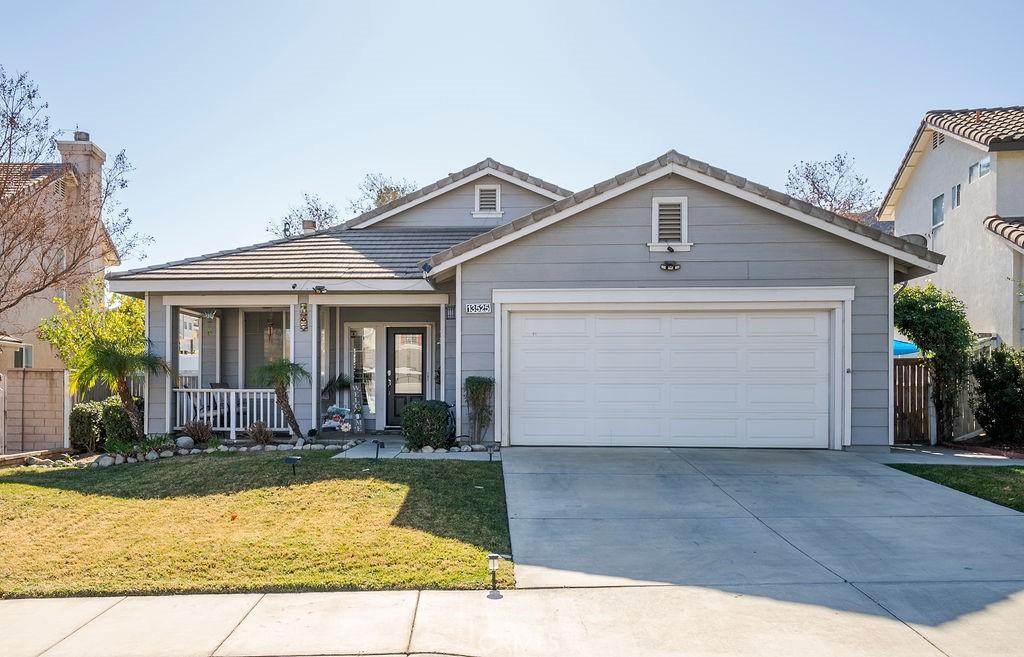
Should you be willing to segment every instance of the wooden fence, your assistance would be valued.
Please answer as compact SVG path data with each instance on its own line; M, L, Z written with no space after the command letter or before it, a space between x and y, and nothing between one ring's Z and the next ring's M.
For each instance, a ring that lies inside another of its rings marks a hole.
M896 443L929 442L929 398L930 392L929 369L924 358L895 358L894 363L894 425Z

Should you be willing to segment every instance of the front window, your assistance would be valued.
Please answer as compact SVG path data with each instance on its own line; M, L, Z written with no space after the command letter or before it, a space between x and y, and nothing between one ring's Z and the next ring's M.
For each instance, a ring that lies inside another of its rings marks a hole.
M954 209L960 206L961 202L961 184L957 184L952 187L951 192L951 209Z
M932 200L932 224L933 228L937 227L943 224L944 220L944 195L939 195Z
M350 331L352 371L352 378L351 391L353 408L365 408L369 416L375 416L376 366L376 330L372 327L355 328Z

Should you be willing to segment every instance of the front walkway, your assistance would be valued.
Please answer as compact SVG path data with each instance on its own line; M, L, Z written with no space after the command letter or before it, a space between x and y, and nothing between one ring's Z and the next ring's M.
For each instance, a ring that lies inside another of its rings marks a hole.
M430 591L171 596L0 601L0 635L5 657L142 657L448 654L469 656L568 657L662 656L692 654L707 657L819 657L890 657L992 657L1020 655L1018 627L1024 604L1019 585L992 582L983 587L962 583L874 586L863 592L846 583L696 587L673 586L509 591L496 600L481 592Z

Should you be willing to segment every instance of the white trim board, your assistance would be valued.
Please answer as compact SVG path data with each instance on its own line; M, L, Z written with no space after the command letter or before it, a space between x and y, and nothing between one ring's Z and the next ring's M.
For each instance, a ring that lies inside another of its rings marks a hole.
M232 292L249 292L312 293L312 287L323 284L331 292L435 292L435 288L429 282L419 278L411 279L267 279L254 278L234 279L193 279L185 280L163 279L120 279L114 278L107 281L111 292L127 293L160 292L194 293L211 292L217 293Z
M492 297L495 304L494 354L495 400L495 436L506 446L510 445L509 368L505 366L510 357L508 326L512 312L545 311L559 312L604 310L609 311L761 310L821 309L831 312L833 361L831 367L832 396L829 448L838 450L851 444L852 426L852 306L854 288L849 286L832 287L752 288L705 288L563 289L495 290Z
M820 229L840 237L932 272L937 271L939 265L872 239L754 193L738 188L732 184L677 164L671 163L606 191L536 222L528 224L517 230L493 241L470 250L438 265L423 275L431 278L442 272L556 223L668 175L675 174Z
M480 171L476 172L390 210L359 223L351 225L350 228L355 229L365 228L398 214L455 189L486 176L492 176L553 200L553 201L562 200L563 196L505 173L497 169L488 167Z

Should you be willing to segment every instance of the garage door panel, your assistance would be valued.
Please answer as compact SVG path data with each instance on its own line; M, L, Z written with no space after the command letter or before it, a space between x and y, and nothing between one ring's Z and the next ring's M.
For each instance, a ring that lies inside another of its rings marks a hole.
M687 337L706 336L714 338L725 336L738 336L740 332L740 318L733 316L712 315L698 316L677 316L671 317L671 324L670 335L676 337Z
M825 311L717 312L617 312L511 313L508 371L510 378L510 431L512 444L821 447L828 446L832 351L829 316Z
M803 349L787 347L777 347L773 348L766 346L751 348L746 352L746 360L748 370L755 373L759 371L770 371L774 373L789 372L804 372L814 375L821 375L823 371L823 365L828 362L827 347L814 347L813 345Z
M678 371L689 371L708 370L712 371L729 370L738 370L740 363L740 354L734 350L708 348L699 350L683 349L672 349L669 354L669 363L672 369Z
M595 319L594 337L619 336L641 337L660 336L664 333L663 318L659 316L641 316L625 318L618 315L602 316L598 315Z

